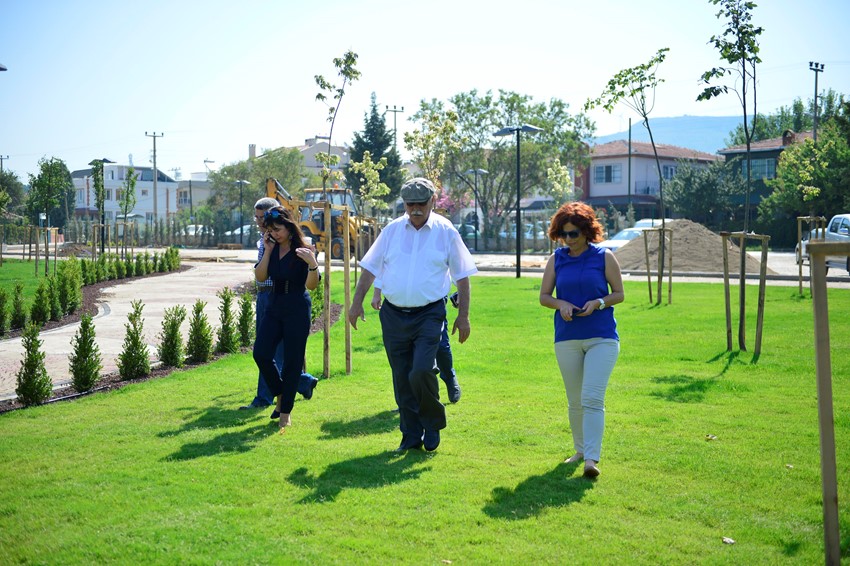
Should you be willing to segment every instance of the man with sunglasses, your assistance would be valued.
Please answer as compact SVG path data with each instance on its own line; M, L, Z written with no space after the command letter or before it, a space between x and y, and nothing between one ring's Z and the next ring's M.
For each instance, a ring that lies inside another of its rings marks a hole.
M396 404L399 408L402 439L397 451L424 448L431 452L440 445L440 432L446 425L445 406L439 401L439 387L433 368L446 315L446 297L454 280L458 291L458 312L451 334L459 333L459 343L464 343L470 335L469 311L470 291L469 277L478 272L473 259L458 232L448 220L432 212L436 199L436 190L430 179L414 178L405 183L400 190L406 214L388 224L360 263L363 271L357 286L349 314L349 322L356 330L358 319L365 320L363 301L375 278L380 279L385 300L379 312L385 349L391 366Z

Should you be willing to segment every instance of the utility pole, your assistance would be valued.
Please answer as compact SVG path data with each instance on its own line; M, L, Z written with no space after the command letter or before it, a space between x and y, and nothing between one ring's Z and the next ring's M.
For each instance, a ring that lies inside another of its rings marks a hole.
M394 142L394 146L397 152L397 131L396 122L397 114L405 112L403 106L398 109L394 104L391 110L389 106L386 106L385 112L393 112L393 122Z
M152 131L150 135L146 130L145 135L153 138L153 152L152 156L153 166L153 220L156 221L157 217L157 180L158 174L156 162L156 138L165 136L163 133L157 134Z
M815 82L814 105L813 128L813 141L816 145L817 139L818 113L818 74L824 70L824 64L810 61L809 64L809 69L815 72Z
M9 159L9 157L8 155L4 157L5 156L0 155L0 174L2 174L3 170L3 161Z

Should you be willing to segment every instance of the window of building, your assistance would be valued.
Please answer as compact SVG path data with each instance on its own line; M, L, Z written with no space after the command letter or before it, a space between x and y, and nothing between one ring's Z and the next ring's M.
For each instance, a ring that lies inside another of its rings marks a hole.
M664 179L669 180L673 178L676 174L677 170L677 166L665 165L662 168L662 174Z
M621 169L621 164L613 164L615 165L596 166L594 172L594 183L620 183L622 178Z
M83 189L77 189L76 194L76 202L81 204L84 203L85 199L85 190Z
M115 192L115 197L116 201L120 201L123 198L124 190L120 189L116 189Z
M148 197L149 195L149 190L147 189L142 189L141 192L141 196L144 197Z
M752 159L751 162L752 165L751 174L752 179L772 179L776 177L776 158L766 158L764 159ZM742 171L745 176L746 174L746 159L744 159L742 163Z
M112 199L112 189L105 189L105 201L111 201Z

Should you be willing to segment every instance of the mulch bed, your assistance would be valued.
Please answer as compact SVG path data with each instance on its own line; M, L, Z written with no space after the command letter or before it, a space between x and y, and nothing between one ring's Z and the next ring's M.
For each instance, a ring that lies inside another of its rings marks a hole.
M142 382L167 376L173 373L191 369L205 364L187 364L183 368L155 367L147 376L134 380L122 380L118 372L102 375L93 391L80 394L71 386L54 389L50 397L45 403L50 403L75 399L84 396L117 389L129 384ZM42 331L64 326L78 322L83 314L95 315L98 311L103 289L122 283L146 277L165 276L169 273L156 273L145 276L128 278L118 281L106 281L83 287L83 306L73 314L69 315L58 321L50 321L42 327ZM0 401L0 414L10 411L25 408L18 400ZM331 303L331 325L335 324L341 316L342 305ZM254 291L254 283L247 282L233 290L237 294ZM310 334L322 331L323 321L321 315L312 323ZM19 329L8 333L4 338L14 338L22 335L22 330ZM193 268L187 265L183 265L175 272L180 272ZM223 355L213 355L209 363L220 359ZM251 350L244 348L243 353Z

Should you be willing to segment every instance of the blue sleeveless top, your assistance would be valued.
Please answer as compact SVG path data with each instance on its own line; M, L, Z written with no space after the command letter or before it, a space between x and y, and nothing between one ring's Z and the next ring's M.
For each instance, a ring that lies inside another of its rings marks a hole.
M609 288L605 275L605 249L590 243L588 249L577 257L569 256L569 249L565 247L555 250L555 298L565 300L580 308L588 301L600 298L609 294ZM607 338L619 340L613 308L608 307L601 310L596 310L588 316L574 316L571 322L564 321L557 309L554 316L555 342L567 340L580 340L592 338Z

